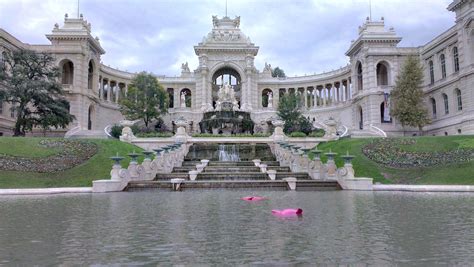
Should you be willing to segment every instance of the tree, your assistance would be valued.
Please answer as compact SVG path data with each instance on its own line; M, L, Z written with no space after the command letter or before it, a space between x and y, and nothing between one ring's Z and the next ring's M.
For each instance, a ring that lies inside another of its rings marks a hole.
M421 87L423 80L423 69L418 59L413 56L407 57L407 59L401 70L400 74L398 75L395 87L391 93L392 104L391 107L391 115L401 123L404 128L407 125L413 127L417 127L421 131L423 127L431 122L428 115L428 111L423 101L423 97L424 93Z
M279 77L283 78L286 77L284 70L278 67L276 67L276 68L272 70L272 77Z
M286 94L281 97L280 98L278 107L277 114L284 122L285 120L284 132L287 134L298 131L304 132L308 134L312 129L311 123L301 114L299 103L300 97L293 93L289 93L291 94Z
M64 128L76 118L69 113L69 103L66 99L61 84L59 84L58 79L60 73L58 68L54 66L54 59L49 53L38 53L33 51L21 49L6 53L5 65L0 72L0 78L3 82L0 88L0 98L4 101L12 104L12 111L17 115L14 130L14 136L25 136L27 131L31 131L34 127L39 126L45 129L51 127Z
M169 102L168 95L161 85L158 82L157 78L151 74L145 72L141 72L133 79L126 96L119 102L121 112L127 119L132 120L142 119L144 122L147 129L149 124L153 119L158 119L161 115L167 111L168 103Z

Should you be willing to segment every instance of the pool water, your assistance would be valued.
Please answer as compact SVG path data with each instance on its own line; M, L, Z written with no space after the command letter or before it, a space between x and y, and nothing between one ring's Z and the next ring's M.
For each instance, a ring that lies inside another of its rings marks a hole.
M159 191L98 194L0 197L0 265L75 265L202 264L229 265L250 264L262 265L313 264L350 264L363 263L375 265L399 264L404 265L468 265L474 263L474 195L445 193L352 192L342 191L320 192L204 190L180 192ZM272 216L271 209L301 207L305 214L299 218L280 218ZM246 195L258 195L268 197L265 201L253 203L239 200Z

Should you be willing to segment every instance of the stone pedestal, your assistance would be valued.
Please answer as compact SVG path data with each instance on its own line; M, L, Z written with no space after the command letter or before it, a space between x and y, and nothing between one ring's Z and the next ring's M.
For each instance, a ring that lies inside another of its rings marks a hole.
M286 181L288 185L288 188L293 191L296 190L296 183L297 179L293 177L287 177L289 178L284 178L283 181Z
M277 171L273 170L267 170L267 173L271 181L272 180L276 180L276 175Z

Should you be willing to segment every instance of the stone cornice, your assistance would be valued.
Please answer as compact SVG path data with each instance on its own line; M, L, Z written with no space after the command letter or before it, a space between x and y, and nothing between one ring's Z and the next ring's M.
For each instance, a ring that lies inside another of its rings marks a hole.
M452 12L459 8L461 5L471 0L456 0L452 2L447 8L447 10L452 11Z
M360 36L357 40L353 42L345 54L347 56L352 56L358 50L366 43L372 44L373 43L380 43L391 44L395 47L402 39L401 37L397 37L387 36L379 35L381 36Z

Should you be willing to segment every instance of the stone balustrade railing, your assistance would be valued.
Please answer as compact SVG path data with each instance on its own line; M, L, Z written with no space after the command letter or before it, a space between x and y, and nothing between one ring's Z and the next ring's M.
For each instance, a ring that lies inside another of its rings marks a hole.
M143 151L145 158L141 164L138 161L138 157L141 155L134 152L127 155L131 158L128 168L122 168L120 161L124 159L124 157L117 156L111 157L114 162L110 175L111 175L111 180L99 180L93 181L93 192L114 192L123 191L130 181L137 180L153 180L158 173L171 173L174 167L181 167L185 156L188 152L190 145L181 143L176 143L174 144L155 149L152 151Z
M312 150L284 142L276 142L273 148L273 152L280 163L281 166L286 166L290 168L292 172L306 172L312 179L319 180L344 180L355 179L355 173L352 164L352 160L355 156L347 155L342 156L345 162L343 167L337 168L335 161L335 157L337 154L330 151L324 154L327 158L327 162L323 163L320 157L323 151L317 150ZM312 160L309 157L310 151L314 156Z

